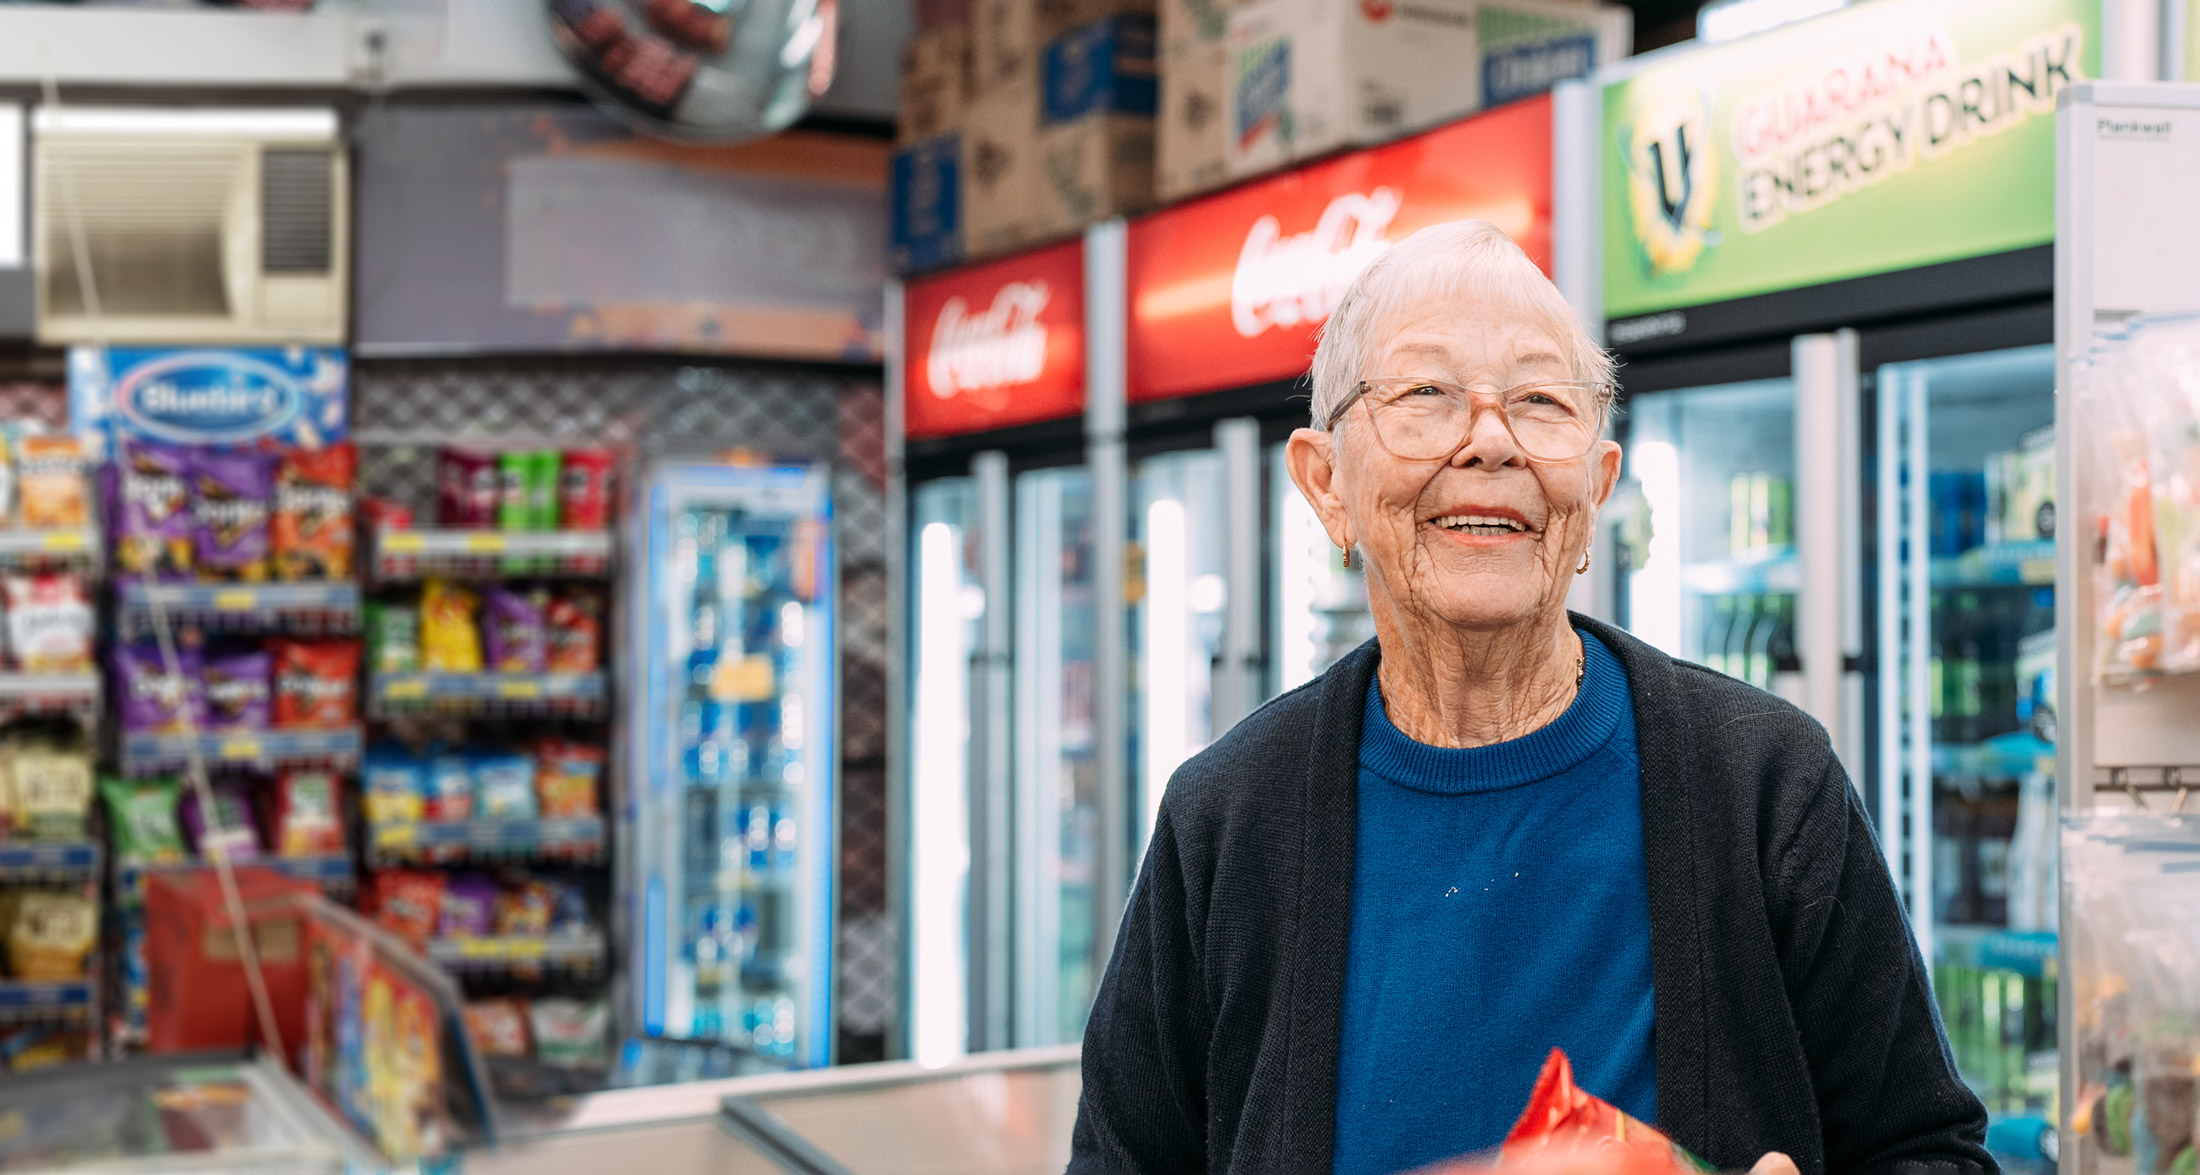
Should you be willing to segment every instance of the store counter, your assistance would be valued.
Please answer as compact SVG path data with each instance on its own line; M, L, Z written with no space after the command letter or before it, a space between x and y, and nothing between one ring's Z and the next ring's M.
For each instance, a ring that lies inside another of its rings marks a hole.
M578 1099L556 1130L463 1155L459 1169L467 1175L560 1175L565 1172L628 1171L659 1175L1028 1175L1058 1172L1065 1167L1080 1087L1077 1047L1069 1046L976 1055L937 1069L899 1061L611 1092Z

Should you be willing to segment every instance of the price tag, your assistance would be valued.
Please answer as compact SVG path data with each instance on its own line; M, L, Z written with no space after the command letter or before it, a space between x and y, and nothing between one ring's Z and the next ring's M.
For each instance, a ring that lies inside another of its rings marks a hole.
M389 681L383 686L382 695L387 700L412 700L423 699L428 696L428 683L426 679L416 678Z
M2021 581L2028 585L2053 584L2055 575L2054 561L2050 559L2025 560L2020 566L2019 573Z
M86 550L89 544L88 534L80 531L57 531L44 534L39 542L43 550L55 552L68 552Z
M542 684L537 680L507 680L499 683L496 696L508 700L533 700L542 697Z
M461 957L476 959L522 960L540 960L546 953L546 941L538 938L458 939Z
M218 746L216 757L223 760L247 760L256 761L263 757L263 747L258 739L250 737L231 737L223 740Z
M249 589L231 589L218 592L213 596L213 606L217 611L232 612L245 612L254 610L258 602L257 593Z
M464 550L470 553L499 553L504 551L507 545L505 536L498 534L468 534L464 540Z
M396 554L416 554L424 549L425 544L421 534L406 532L396 532L383 535L380 540L382 549L385 553Z
M412 823L378 825L375 830L375 843L378 848L389 849L409 847L417 843L419 836L419 825Z

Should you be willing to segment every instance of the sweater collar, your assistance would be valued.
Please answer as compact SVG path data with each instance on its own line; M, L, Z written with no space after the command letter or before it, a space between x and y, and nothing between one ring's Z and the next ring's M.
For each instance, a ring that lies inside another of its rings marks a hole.
M1610 650L1592 634L1582 632L1586 670L1576 698L1556 720L1519 738L1473 748L1443 748L1422 743L1401 732L1388 718L1377 681L1369 681L1357 760L1362 771L1397 785L1432 794L1462 794L1500 790L1554 777L1574 768L1607 746L1629 711L1628 688L1623 670Z

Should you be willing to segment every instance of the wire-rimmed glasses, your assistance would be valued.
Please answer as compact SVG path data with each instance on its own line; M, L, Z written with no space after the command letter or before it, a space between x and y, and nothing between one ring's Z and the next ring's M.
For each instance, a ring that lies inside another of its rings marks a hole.
M1353 405L1365 400L1376 441L1395 457L1415 461L1448 458L1466 442L1483 402L1496 408L1518 447L1530 459L1551 463L1577 459L1594 447L1601 433L1607 385L1576 381L1535 381L1496 391L1478 391L1443 381L1417 377L1391 377L1360 382L1331 415L1326 426L1332 431Z

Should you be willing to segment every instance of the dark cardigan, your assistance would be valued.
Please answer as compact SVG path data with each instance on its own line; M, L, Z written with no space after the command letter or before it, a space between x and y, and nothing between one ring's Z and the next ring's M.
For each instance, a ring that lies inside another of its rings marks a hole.
M1995 1172L1983 1145L1985 1111L1956 1075L1922 964L1872 830L1823 729L1793 706L1712 671L1672 659L1621 631L1575 616L1620 657L1637 711L1651 926L1659 1127L1719 1169L1746 1169L1768 1150L1788 1153L1804 1172ZM1371 641L1312 682L1273 701L1181 767L1171 780L1085 1036L1082 1095L1069 1170L1075 1173L1329 1173L1353 867L1360 718L1380 654Z

